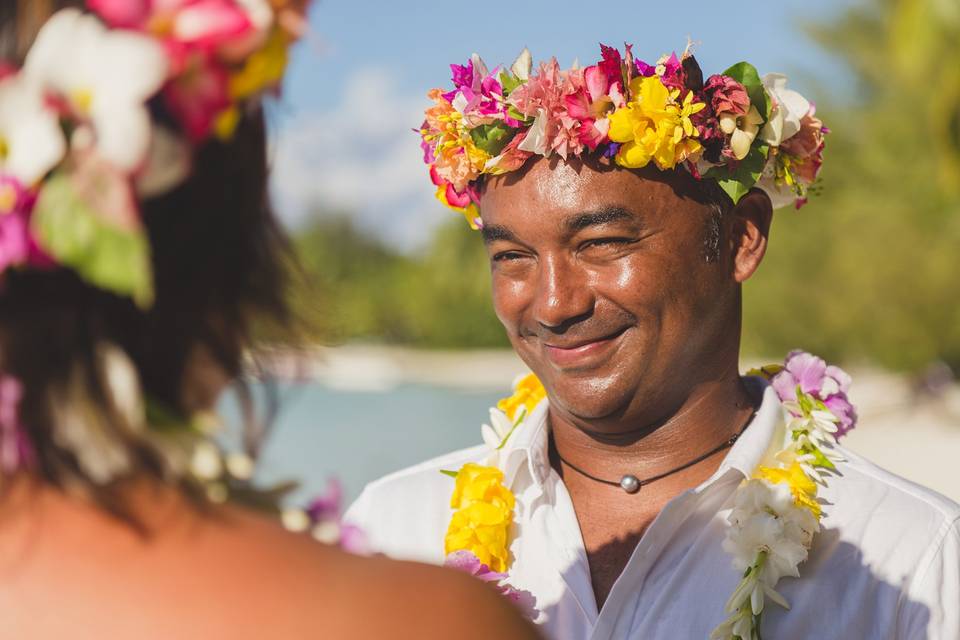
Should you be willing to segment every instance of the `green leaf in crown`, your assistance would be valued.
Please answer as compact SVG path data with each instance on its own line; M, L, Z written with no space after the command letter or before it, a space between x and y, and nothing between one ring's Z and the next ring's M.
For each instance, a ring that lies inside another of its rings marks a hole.
M115 206L129 196L129 184L116 182L115 177L95 168L71 173L58 171L43 184L32 220L34 232L43 248L61 264L74 270L89 284L120 295L131 297L140 308L148 308L153 302L154 296L149 241L130 198L130 210L121 215L105 216L102 211L117 211ZM103 208L109 202L112 208Z

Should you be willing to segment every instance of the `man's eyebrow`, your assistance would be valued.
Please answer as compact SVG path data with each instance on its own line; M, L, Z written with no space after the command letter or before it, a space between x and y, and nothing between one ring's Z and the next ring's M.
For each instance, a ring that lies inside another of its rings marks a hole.
M482 232L484 242L488 244L499 240L517 242L517 237L513 232L507 228L499 225L483 225Z
M609 206L593 211L589 211L578 214L567 219L564 224L567 230L572 233L580 231L589 227L618 222L627 221L642 224L642 219L640 215L624 207L618 206Z

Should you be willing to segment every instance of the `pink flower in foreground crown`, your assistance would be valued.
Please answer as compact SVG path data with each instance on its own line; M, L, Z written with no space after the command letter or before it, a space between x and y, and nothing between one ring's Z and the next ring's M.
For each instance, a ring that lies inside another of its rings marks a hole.
M535 619L538 614L536 607L536 598L529 591L516 589L505 582L507 574L492 571L488 565L482 563L471 551L461 550L448 554L444 563L445 567L464 572L493 585L501 595L505 597L521 610L530 619Z
M784 369L772 379L771 384L782 401L795 401L797 397L797 389L823 402L839 421L836 437L841 437L854 428L857 420L855 409L849 401L847 394L851 380L850 376L840 368L826 363L823 359L806 352L795 350L787 356Z
M233 0L88 0L87 5L94 11L111 27L135 30L149 33L162 40L169 46L185 46L218 47L232 40L246 36L254 26L248 13L240 3Z
M53 261L39 246L30 229L31 214L36 198L35 194L23 188L17 180L9 176L0 174L0 274L10 266L25 265L36 267L47 267L52 265Z

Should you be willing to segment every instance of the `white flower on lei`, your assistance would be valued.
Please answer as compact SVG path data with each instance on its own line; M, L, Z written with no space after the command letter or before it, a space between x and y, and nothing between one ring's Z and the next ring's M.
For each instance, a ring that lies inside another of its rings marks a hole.
M91 123L95 132L98 154L122 171L133 172L143 161L150 143L151 121L145 102L161 88L168 74L168 61L163 47L151 38L131 31L109 30L96 18L74 9L64 9L52 16L41 29L25 61L23 73L45 89L64 98L77 115Z
M16 74L0 81L0 172L16 179L25 187L31 187L63 159L66 149L66 143L56 112L47 105L40 87L20 74Z
M736 492L734 507L728 518L729 528L722 548L732 555L734 568L744 573L744 577L726 604L726 610L734 614L714 630L710 638L751 637L752 617L761 614L767 597L785 608L789 608L788 602L773 588L783 576L799 577L798 567L806 558L815 533L819 530L819 521L808 509L797 505L788 485L783 483L774 484L762 479L751 479Z
M521 409L517 419L512 422L504 412L496 408L491 408L489 413L490 417L490 424L482 424L481 433L484 444L490 448L485 464L489 466L499 466L500 455L508 439L526 414L525 409Z

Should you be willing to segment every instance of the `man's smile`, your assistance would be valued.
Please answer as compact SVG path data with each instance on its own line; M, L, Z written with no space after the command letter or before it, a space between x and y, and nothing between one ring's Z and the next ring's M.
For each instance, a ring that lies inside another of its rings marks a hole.
M583 367L596 364L610 355L620 343L620 338L629 327L624 327L612 333L600 337L575 340L553 340L543 342L543 350L548 359L556 366L562 368Z

